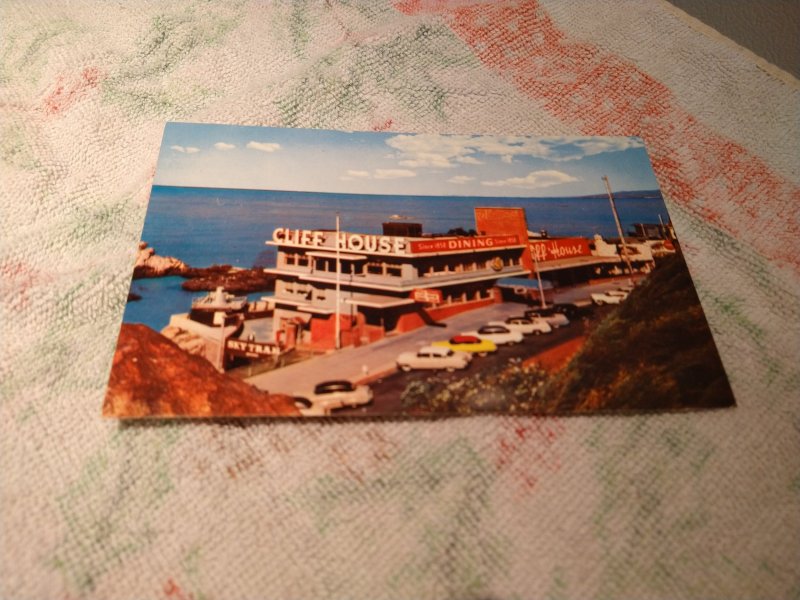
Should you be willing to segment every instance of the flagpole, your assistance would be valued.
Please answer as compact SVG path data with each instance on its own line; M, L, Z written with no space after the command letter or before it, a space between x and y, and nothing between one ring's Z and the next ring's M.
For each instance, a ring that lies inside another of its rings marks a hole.
M336 282L335 301L336 305L335 316L335 349L340 349L341 345L340 336L341 338L340 309L340 276L341 272L340 253L340 217L338 211L336 214L336 238L335 242L336 246Z

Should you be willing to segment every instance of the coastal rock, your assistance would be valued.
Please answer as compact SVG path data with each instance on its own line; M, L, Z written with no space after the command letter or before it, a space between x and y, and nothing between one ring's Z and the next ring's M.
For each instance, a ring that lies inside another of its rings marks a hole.
M161 277L169 275L180 275L187 271L188 266L178 259L171 257L165 257L155 254L155 249L148 247L147 242L140 242L139 249L134 269L133 278L136 279L157 277Z
M137 324L123 324L114 356L109 384L103 407L103 415L107 417L128 418L159 417L300 416L290 396L278 394L269 394L217 371L203 358L187 354L172 342L146 326Z
M223 287L229 294L244 294L256 292L273 290L276 276L265 272L260 268L250 269L235 268L229 265L215 265L207 268L189 268L181 275L188 280L182 283L182 289L189 291L212 291L219 287Z

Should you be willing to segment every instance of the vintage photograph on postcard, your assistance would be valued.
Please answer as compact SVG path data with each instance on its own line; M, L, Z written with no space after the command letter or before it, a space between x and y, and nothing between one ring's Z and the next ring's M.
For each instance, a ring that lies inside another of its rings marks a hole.
M557 414L694 409L733 406L734 399L642 140L628 137L549 138L350 132L178 123L168 123L165 130L102 413L113 418L222 417L432 416L482 414Z

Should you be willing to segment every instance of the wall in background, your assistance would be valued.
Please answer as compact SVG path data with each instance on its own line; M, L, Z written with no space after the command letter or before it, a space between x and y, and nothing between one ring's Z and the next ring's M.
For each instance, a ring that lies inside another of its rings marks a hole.
M800 79L800 0L669 0L672 4L715 29L775 65Z

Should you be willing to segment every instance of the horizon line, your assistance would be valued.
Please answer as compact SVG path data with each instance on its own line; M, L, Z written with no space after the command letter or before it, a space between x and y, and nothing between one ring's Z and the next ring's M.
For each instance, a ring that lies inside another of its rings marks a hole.
M386 196L404 196L430 198L501 198L531 200L540 199L575 198L591 198L599 196L605 197L609 194L605 190L596 193L571 196L487 196L480 195L430 194L383 194L348 192L325 192L306 190L290 190L259 188L244 188L209 186L177 185L152 183L151 189L156 186L161 187L197 189L274 192L338 195L373 196L381 197ZM657 192L660 197L664 199L662 191L658 188L650 189L613 191L613 195L651 192Z

